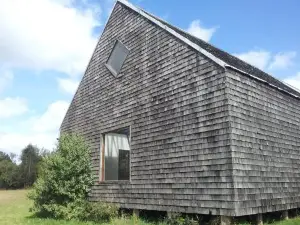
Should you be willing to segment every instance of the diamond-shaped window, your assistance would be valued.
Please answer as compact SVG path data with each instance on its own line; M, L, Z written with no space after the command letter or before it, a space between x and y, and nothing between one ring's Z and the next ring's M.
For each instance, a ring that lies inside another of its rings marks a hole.
M119 72L120 72L126 58L129 53L129 49L123 44L120 41L116 40L116 41L109 57L105 65L109 70L115 77L118 77Z

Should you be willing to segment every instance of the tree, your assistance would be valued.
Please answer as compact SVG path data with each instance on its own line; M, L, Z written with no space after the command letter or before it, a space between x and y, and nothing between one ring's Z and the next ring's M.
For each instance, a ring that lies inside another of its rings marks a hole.
M11 160L8 154L4 152L0 151L0 189L8 188L10 182L11 184L11 179L12 164Z
M6 160L11 161L11 159L9 155L7 153L0 151L0 162L4 160Z
M6 159L0 161L0 189L13 189L20 188L21 186L21 178L18 165L17 165L9 159L6 158Z
M67 219L78 218L79 212L83 210L84 203L93 181L90 158L90 151L88 146L85 142L82 137L74 134L65 134L60 137L55 151L44 157L40 166L39 176L29 196L34 202L33 212L34 211L41 216Z
M32 185L35 181L37 177L38 162L39 163L41 159L41 157L39 154L39 149L36 147L30 144L29 145L25 147L22 151L21 155L21 159L20 170L22 174L22 176L24 187L27 187Z
M37 177L38 164L43 156L41 154L45 155L48 152L45 150L41 151L36 147L30 144L22 150L21 159L21 163L19 166L16 162L17 155L13 153L8 154L4 152L0 151L0 189L14 189L18 188L31 186L35 181Z

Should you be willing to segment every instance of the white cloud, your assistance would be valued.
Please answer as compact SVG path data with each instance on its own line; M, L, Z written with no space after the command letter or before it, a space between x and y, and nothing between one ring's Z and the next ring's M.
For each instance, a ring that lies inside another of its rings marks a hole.
M28 110L28 108L27 103L25 99L18 97L14 98L6 97L8 98L0 99L0 119L13 117L14 116L18 116L23 114L27 112Z
M69 104L68 102L64 101L57 101L49 105L45 113L39 117L33 120L33 128L32 126L33 131L38 132L43 132L58 131L58 130L66 112L68 108Z
M255 51L251 51L243 53L237 54L238 53L233 54L233 55L250 64L257 67L262 70L265 69L270 61L271 57L271 53L267 51L263 50L259 50Z
M75 1L71 0L0 0L1 5L0 10L0 63L11 68L18 68L32 69L36 71L51 70L67 73L71 75L75 75L83 72L87 64L97 40L93 35L93 29L99 25L99 7L75 7ZM82 0L81 5L86 2Z
M284 69L292 65L293 64L293 60L296 56L296 52L292 51L288 52L283 52L277 53L274 57L272 62L270 63L269 68L270 69Z
M79 81L77 80L71 79L67 79L59 78L57 79L59 86L59 88L63 91L69 94L73 95L76 91L79 84Z
M3 133L5 134L0 134L0 149L8 153L11 152L16 154L20 154L22 149L28 145L30 143L34 145L36 145L41 148L46 148L44 149L52 150L54 147L56 142L56 138L59 136L55 133L38 133L30 134L32 133L27 134L17 133Z
M14 77L13 73L11 71L5 70L0 70L0 93L3 92L4 89L8 87L11 83Z
M50 71L54 73L59 72L66 73L71 76L76 76L83 73L97 41L97 37L93 34L95 28L101 25L100 17L101 11L99 4L89 0L0 0L0 92L10 84L13 79L12 71L16 69L24 69L31 73ZM47 107L44 113L20 121L23 117L11 120L6 120L7 118L20 115L28 111L26 100L21 98L5 98L0 100L0 120L2 117L0 131L0 148L8 152L20 153L21 149L30 143L49 149L53 148L59 133L59 127L70 103L63 101L55 101ZM58 79L58 84L61 89L69 93L73 93L78 85L77 77L72 77L69 79ZM101 2L101 7L111 7L111 0L107 0Z
M238 53L232 54L239 58L259 68L259 69L266 70L285 69L292 65L293 64L293 60L296 56L297 55L295 51L287 52L282 52L275 54L271 54L271 52L263 50L253 50L248 52L242 53Z
M71 6L72 4L72 2L73 4L75 0L52 0L52 2L53 2L64 5L65 6Z
M193 35L203 40L209 42L211 38L214 33L215 33L217 29L216 27L210 28L205 28L201 25L200 20L193 20L186 31Z
M284 79L283 81L288 84L298 89L299 91L300 89L300 72L298 72L295 76L291 76Z
M0 149L1 149L7 152L12 152L20 155L20 152L24 147L30 143L34 144L41 148L45 148L51 150L55 147L56 139L59 134L59 128L61 123L68 108L69 103L65 101L56 101L49 105L45 112L42 115L33 117L18 124L20 128L13 132L6 132L0 133Z

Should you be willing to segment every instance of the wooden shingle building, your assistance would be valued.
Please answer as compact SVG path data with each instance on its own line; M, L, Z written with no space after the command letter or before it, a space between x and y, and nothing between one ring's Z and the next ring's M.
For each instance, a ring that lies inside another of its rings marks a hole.
M284 211L300 207L300 92L264 72L136 7L124 0L118 0L104 29L80 84L61 126L61 132L76 132L84 136L92 148L93 169L98 178L89 194L92 201L105 201L117 203L124 208L229 216L260 215L267 212Z

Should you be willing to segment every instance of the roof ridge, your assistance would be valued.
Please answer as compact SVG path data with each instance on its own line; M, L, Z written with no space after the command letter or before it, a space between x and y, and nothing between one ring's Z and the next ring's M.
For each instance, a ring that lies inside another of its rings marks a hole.
M300 91L286 84L282 81L263 71L256 67L221 49L194 36L187 32L182 29L172 25L164 20L132 4L126 0L116 0L141 15L155 24L173 35L191 47L204 55L216 63L220 66L224 68L230 68L236 71L238 71L251 77L254 79L269 85L270 86L295 97L300 99ZM226 59L224 62L224 58Z
M166 22L162 20L158 20L156 17L142 9L130 3L129 1L125 0L117 0L117 2L119 2L130 8L141 15L154 23L163 29L166 30L173 35L187 44L191 47L200 52L209 58L222 67L225 68L226 63L220 59L216 57L212 54L204 49L200 46L193 42L189 40L188 39L177 32L169 26L164 24L160 21Z
M211 46L229 55L237 60L242 61L246 64L251 65L249 66L253 67L269 76L270 76L278 81L300 93L300 89L298 89L275 77L264 71L260 69L254 65L252 65L241 59L219 48L212 44L205 41L186 31L179 27L177 27L175 28L186 34L192 36L200 41L205 42L206 44ZM147 14L148 14L158 20L163 22L169 26L174 27L176 27L175 26L157 16L140 8L140 10L141 10ZM253 75L250 74L236 68L228 64L225 64L225 67L228 67L253 76ZM257 78L258 79L265 82L263 79Z

